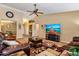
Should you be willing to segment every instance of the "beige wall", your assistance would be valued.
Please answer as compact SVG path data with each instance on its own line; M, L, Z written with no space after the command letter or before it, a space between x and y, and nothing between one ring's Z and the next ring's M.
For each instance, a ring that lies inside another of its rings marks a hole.
M4 5L0 4L0 20L5 20L3 19L8 20L16 21L17 23L17 38L22 38L22 36L24 32L22 31L24 31L23 24L23 19L25 16L26 15L22 12L16 9L8 7ZM12 11L14 13L14 17L12 18L5 17L7 16L4 14L8 11ZM21 29L18 28L18 25L21 24Z
M72 39L73 36L79 36L79 25L75 24L75 21L79 21L79 11L75 11L73 12L68 12L56 14L51 14L42 16L36 17L35 18L36 23L45 25L46 24L56 24L57 23L62 25L61 35L59 36L61 36L61 40L59 41L64 42L65 42L69 43ZM45 39L45 27L43 30L39 30L38 34L40 37L44 37Z

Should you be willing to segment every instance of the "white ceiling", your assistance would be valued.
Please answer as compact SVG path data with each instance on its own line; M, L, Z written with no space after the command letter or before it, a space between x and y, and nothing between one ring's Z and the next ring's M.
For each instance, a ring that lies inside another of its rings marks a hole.
M41 10L39 11L43 11L45 14L52 13L58 13L62 12L71 11L79 10L79 3L35 3L37 4L37 8ZM28 10L33 10L34 9L33 6L34 8L33 3L3 3L3 4L8 6L11 7L18 9L25 12Z

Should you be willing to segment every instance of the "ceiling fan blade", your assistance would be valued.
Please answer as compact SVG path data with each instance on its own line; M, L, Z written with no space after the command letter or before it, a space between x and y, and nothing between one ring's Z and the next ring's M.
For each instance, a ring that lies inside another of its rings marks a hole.
M26 10L28 11L26 12L34 12L32 11Z
M34 14L34 12L30 13L32 14L28 14L30 15Z
M38 16L37 12L36 14L35 12L36 16Z
M37 12L37 13L41 14L45 14L42 12Z

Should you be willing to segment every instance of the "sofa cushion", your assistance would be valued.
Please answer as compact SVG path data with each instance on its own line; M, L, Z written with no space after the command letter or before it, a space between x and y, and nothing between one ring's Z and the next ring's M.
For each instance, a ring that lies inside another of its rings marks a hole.
M63 47L63 46L68 44L61 42L60 42L54 42L57 47Z
M51 53L56 55L56 56L60 55L60 52L58 52L52 49L48 48L47 51Z
M46 50L36 55L37 56L57 56L55 54L51 53Z
M27 44L29 42L27 38L20 38L15 40L17 41L17 42L22 45L25 44Z
M51 47L54 46L54 41L47 40L43 40L43 46L47 47Z

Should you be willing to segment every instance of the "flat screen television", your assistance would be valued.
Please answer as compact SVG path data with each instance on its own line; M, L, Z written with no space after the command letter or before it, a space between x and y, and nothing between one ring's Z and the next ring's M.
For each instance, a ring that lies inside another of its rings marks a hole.
M61 24L47 24L45 25L46 31L47 32L51 31L49 30L51 29L59 33L61 32Z
M46 39L58 42L60 41L60 35L55 35L50 31L53 30L58 33L61 33L61 24L47 24L45 25L46 31L47 35L46 33ZM47 34L51 32L53 34Z

